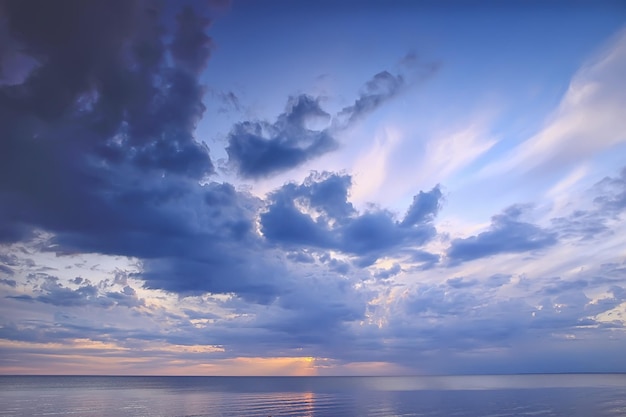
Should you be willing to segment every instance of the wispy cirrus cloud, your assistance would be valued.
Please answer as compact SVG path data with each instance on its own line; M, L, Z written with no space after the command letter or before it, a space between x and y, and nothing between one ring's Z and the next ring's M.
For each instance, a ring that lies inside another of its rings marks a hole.
M548 119L540 131L517 146L503 159L486 166L480 173L485 176L499 175L511 170L522 172L534 171L539 173L571 168L582 161L586 161L602 152L626 141L626 122L621 113L620 109L626 106L626 91L623 87L622 75L626 69L626 31L622 30L614 36L611 42L585 64L574 76L558 107Z

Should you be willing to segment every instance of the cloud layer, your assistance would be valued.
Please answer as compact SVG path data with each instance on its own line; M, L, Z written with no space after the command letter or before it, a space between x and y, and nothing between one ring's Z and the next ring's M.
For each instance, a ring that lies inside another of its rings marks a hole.
M425 64L410 53L395 70L371 70L356 94L296 92L280 99L287 104L274 120L260 120L243 111L245 97L211 85L209 63L219 44L209 36L215 5L210 2L166 3L115 0L106 2L3 2L0 11L0 297L0 373L57 372L57 367L121 373L249 372L365 373L372 369L385 373L608 371L625 370L626 283L624 253L626 194L626 167L613 157L623 150L621 77L626 47L624 31L574 75L559 105L537 131L513 143L491 139L488 126L449 136L406 134L402 158L380 145L388 165L371 167L371 176L381 175L380 187L411 189L392 201L354 202L359 177L342 165L347 140L368 140L381 125L406 122L407 133L418 112L401 101L415 92L414 85L438 73L439 65ZM215 141L205 136L208 102L215 99L229 103L241 116ZM473 201L460 202L438 177L474 187ZM516 183L545 181L535 194L514 193ZM512 203L488 188L495 180L517 200ZM412 188L422 167L430 178L427 189ZM394 159L410 161L411 169L391 169ZM211 156L221 142L224 159L213 162ZM549 192L565 185L570 192L555 197ZM412 122L384 114L389 107ZM277 185L268 181L280 175L290 180ZM317 171L301 173L304 166L320 166Z

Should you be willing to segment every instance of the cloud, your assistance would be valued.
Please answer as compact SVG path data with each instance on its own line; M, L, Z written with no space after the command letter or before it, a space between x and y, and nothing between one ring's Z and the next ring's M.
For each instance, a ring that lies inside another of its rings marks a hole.
M142 2L114 2L87 4L73 2L62 8L45 2L34 8L18 2L9 2L6 6L10 34L40 65L27 75L21 84L0 86L0 122L3 140L0 146L0 177L3 220L0 229L3 241L16 241L28 236L33 226L52 230L75 227L81 222L90 223L106 210L108 195L119 188L130 188L132 183L141 190L142 175L174 175L195 180L211 175L213 168L206 146L194 140L193 131L204 110L203 91L193 71L204 65L205 53L192 57L193 50L175 52L165 43L159 20L159 11ZM206 23L202 21L176 33L173 38L173 46L182 37L190 36L190 31L202 36ZM183 13L184 19L193 19L194 12L187 8ZM81 206L80 215L67 214L75 211ZM206 52L206 44L196 46ZM168 53L178 58L170 62Z
M383 206L354 204L353 176L342 172L313 172L304 181L287 183L261 197L230 184L212 181L214 169L207 146L194 138L196 126L204 113L205 90L200 81L213 49L204 2L181 10L176 17L148 2L112 0L106 3L28 4L7 1L6 23L0 22L0 57L15 56L16 49L33 62L2 68L10 75L0 82L0 242L0 287L0 356L4 363L41 364L41 357L92 360L95 356L129 360L139 373L164 369L210 369L221 360L236 362L238 357L325 357L348 369L351 362L392 362L418 371L465 370L523 370L531 355L542 356L531 370L553 369L543 363L567 349L566 343L615 342L614 346L624 347L624 262L616 257L626 198L626 169L601 181L591 189L593 203L574 206L570 214L541 225L527 219L529 207L515 205L492 217L490 226L461 238L437 233L444 198L441 186L417 192L402 210L390 211ZM229 161L243 178L259 179L283 172L326 154L339 146L337 135L410 87L412 74L385 72L374 75L354 101L334 115L324 110L321 98L300 95L290 98L285 111L272 122L250 121L235 124L229 135ZM420 167L434 175L451 175L480 156L494 144L477 126L425 146L435 162ZM240 101L233 93L215 94L222 104L238 110ZM484 262L469 262L502 254L523 254ZM92 270L80 262L86 258L102 265ZM415 65L415 57L408 57L402 65ZM127 262L127 270L115 269Z
M320 99L304 94L289 98L285 111L272 123L264 121L246 121L235 124L228 136L227 151L230 163L243 178L263 178L292 169L308 161L335 150L340 146L335 136L409 87L402 74L394 75L387 71L383 71L376 74L365 84L361 93L352 105L345 107L333 116L321 108ZM324 128L315 128L321 121L328 125ZM435 70L426 64L428 74Z
M3 135L6 139L7 170L15 171L25 160L36 161L41 151L55 158L43 167L70 174L97 176L93 165L104 163L118 166L124 162L141 169L155 170L201 177L213 171L207 148L193 140L193 131L204 110L202 102L203 90L191 69L197 70L206 63L206 53L189 67L193 47L205 51L207 45L193 44L184 52L175 46L190 36L202 36L208 22L202 21L175 33L171 47L165 44L159 25L159 11L142 2L124 2L115 1L104 4L87 4L71 3L67 9L43 3L34 9L17 2L9 2L6 7L11 36L41 64L19 85L3 86L0 101L3 111ZM181 22L187 24L196 16L191 9L184 9ZM173 64L167 64L168 52L176 57ZM91 159L87 165L85 156Z
M451 278L446 281L447 285L451 287L456 289L472 287L476 286L479 282L477 280L469 279L469 280L462 277L454 277L456 278Z
M599 235L610 231L605 223L605 219L596 212L585 210L577 210L565 217L558 217L551 219L553 229L557 232L561 238L578 238L584 240L590 240L595 238Z
M618 177L606 177L594 186L600 194L594 199L594 203L598 205L601 211L613 215L617 215L626 210L626 167L623 167Z
M365 84L362 88L358 98L350 105L343 108L337 115L337 119L336 123L346 126L353 124L361 118L377 109L386 102L394 98L407 89L416 82L425 80L437 72L440 67L440 63L422 61L415 52L410 52L401 59L400 64L402 68L402 72L395 75L386 70L377 73L369 80Z
M486 284L489 287L493 288L500 287L509 283L510 283L511 279L511 275L503 274L494 274L487 279Z
M88 282L83 282L76 288L70 288L65 286L60 283L58 278L47 275L43 277L43 282L35 287L35 292L39 294L35 296L23 294L9 297L17 300L26 301L35 301L56 306L63 307L93 306L105 308L111 308L115 306L136 307L144 304L143 300L138 298L134 289L130 286L126 286L120 291L102 291L96 286Z
M14 275L14 273L13 269L8 266L0 264L0 272L1 272L5 275L12 276L10 275Z
M375 199L372 195L382 189L389 190L389 184L394 182L388 178L394 150L398 147L402 139L400 132L393 128L385 128L383 132L375 134L373 145L359 156L352 165L352 171L355 178L355 183L352 189L351 194L355 202L361 204ZM361 144L360 148L364 148Z
M330 249L361 257L361 267L374 262L378 257L392 249L405 245L419 247L434 237L436 232L432 223L439 209L442 195L440 190L437 186L428 192L419 192L402 222L395 220L393 214L381 209L374 209L359 214L347 198L351 182L351 176L328 173L314 173L301 185L290 183L270 194L268 208L260 217L262 234L271 242L288 247L296 246L323 249Z
M569 351L568 344L615 337L615 329L624 327L623 321L611 320L608 312L615 314L624 301L625 292L620 284L611 283L612 277L620 275L614 271L624 265L611 265L604 268L581 271L572 279L529 276L522 280L507 275L482 275L456 276L428 283L426 279L414 280L406 286L387 287L369 306L367 324L373 327L362 326L359 340L363 343L350 352L350 357L365 357L385 360L394 355L395 363L424 371L447 369L450 360L461 361L473 358L466 370L470 372L492 366L502 372L520 371L525 368L512 365L510 359L519 355L533 345L535 356L550 357L550 351ZM529 360L544 370L553 369L548 365ZM541 338L543 348L539 349L531 343ZM618 335L614 342L623 346L623 340ZM463 367L459 362L450 369Z
M574 238L588 241L604 234L608 235L613 232L611 222L617 220L623 211L626 210L626 168L623 168L617 177L606 177L594 185L589 192L596 197L593 198L593 207L589 209L577 209L565 216L558 217L551 219L552 227L562 238Z
M313 255L307 252L303 251L297 251L293 252L289 252L287 255L287 259L288 259L294 262L301 263L306 263L310 264L315 262L315 259Z
M225 92L217 91L212 94L222 103L218 110L221 113L225 113L233 110L237 112L242 112L242 106L238 97L235 93L231 91Z
M209 23L200 10L183 8L173 31L168 31L167 16L143 3L113 2L104 5L72 4L77 10L61 10L46 3L41 10L49 12L37 27L29 18L31 12L17 3L10 5L10 35L25 46L40 63L20 83L0 86L0 117L2 134L0 170L0 236L3 242L26 242L36 236L39 251L66 254L90 253L134 258L139 266L126 276L141 283L142 291L161 290L190 298L202 294L223 294L250 304L267 306L302 293L292 283L303 274L274 244L299 243L308 220L299 216L285 203L279 213L278 192L265 219L265 238L256 232L257 217L265 202L229 184L208 181L214 169L206 146L194 140L194 129L204 111L203 88L198 79L211 53L212 41L205 33ZM251 168L248 149L239 154L244 171L256 174L276 169L271 159L276 147L297 160L336 144L327 131L309 128L309 124L330 118L315 98L303 96L292 98L285 113L273 124L240 124L238 129L272 129L268 164ZM11 301L64 308L135 306L141 301L128 284L109 291L85 281L64 281L51 278L42 281L34 292L11 294ZM329 175L323 179L312 177L295 192L323 216L325 222L338 225L356 214L347 198L350 178ZM300 320L308 321L313 314L325 315L325 326L361 317L364 303L343 302L339 297L322 309L298 312ZM306 267L346 280L353 270L347 261L318 253ZM300 220L299 236L290 235L279 223ZM290 151L281 140L295 137L305 152ZM432 234L431 225L418 232L403 231L403 236ZM61 25L69 15L81 16L82 21ZM333 247L334 236L331 241L310 246L317 249ZM266 226L277 212L281 217L272 228ZM293 250L306 254L307 244ZM353 293L353 289L343 289L341 294ZM87 337L98 332L84 332Z
M281 269L266 259L254 229L254 219L261 202L244 192L237 192L232 185L206 181L214 171L207 147L194 139L194 130L204 111L204 88L198 81L211 53L212 39L205 33L210 23L199 4L198 9L182 8L173 31L168 31L167 19L158 8L143 2L114 1L105 3L72 2L62 8L44 1L37 8L17 2L6 3L10 36L40 63L20 83L0 86L0 211L0 242L27 241L45 230L49 237L41 248L59 253L96 253L139 258L143 267L140 275L148 287L188 294L202 292L238 292L263 301L280 290L271 277ZM302 127L315 103L304 100L293 103L293 111L285 117L285 123ZM56 288L52 295L83 301L86 295L67 288ZM260 283L253 278L260 270L267 273L266 282Z
M204 32L210 23L209 19L198 16L191 7L185 7L177 17L178 24L176 33L170 47L173 58L182 66L195 73L200 73L205 67L210 56L212 44L211 38Z
M544 249L557 243L557 238L554 232L523 221L521 217L528 208L519 205L507 208L503 213L493 216L489 230L470 237L452 240L451 244L447 252L447 257L453 264L492 256L504 253L519 253Z
M494 147L498 141L487 129L486 115L466 126L450 131L437 132L435 137L426 143L419 174L422 179L426 179L436 176L443 181L471 164Z
M331 116L320 107L319 100L307 95L300 95L289 100L285 113L281 114L273 124L265 122L242 122L235 125L229 134L227 150L229 161L243 178L251 178L264 177L293 168L313 158L320 156L337 148L338 144L328 128L320 130L309 129L306 124L314 119L327 119Z
M236 294L249 302L263 304L271 303L283 290L281 283L287 280L286 271L278 262L274 263L267 261L262 258L263 253L253 252L246 248L239 248L233 244L230 252L223 248L219 248L198 259L189 258L182 256L176 257L149 259L144 260L142 264L142 272L136 276L145 282L145 287L152 289L162 289L167 291L184 295L198 295L204 293Z
M351 337L348 333L347 323L357 321L363 318L365 312L366 300L353 287L351 281L339 280L332 276L322 277L307 281L307 285L294 287L278 300L276 307L280 309L268 317L261 314L258 318L257 326L272 332L271 337L280 337L288 345L292 343L296 346L315 346L316 350L328 348L343 341L347 342ZM277 343L284 346L285 343Z
M403 75L394 75L385 70L374 75L365 85L362 92L352 105L344 108L338 113L338 118L346 118L346 124L350 124L367 114L377 109L381 104L397 95L401 91L405 88L405 81Z
M374 275L376 278L385 280L390 278L402 272L402 268L400 264L396 263L391 267L391 268L379 270Z
M482 174L492 176L514 169L524 171L536 170L544 175L555 170L565 169L590 158L603 151L625 142L626 121L622 116L621 109L626 106L626 91L622 86L622 75L626 70L626 30L621 30L598 54L588 61L574 76L559 106L540 131L513 149L507 157L483 169Z
M0 283L7 286L15 288L17 286L17 282L15 280L2 278L1 280L0 278Z
M435 187L429 192L420 191L414 198L412 203L405 217L401 223L402 226L408 227L427 221L432 221L437 214L441 207L442 193L439 187Z
M418 268L422 270L426 270L435 267L439 262L441 257L437 254L432 253L422 250L408 249L410 250L403 250L399 253L408 255L410 262L414 263L419 264Z

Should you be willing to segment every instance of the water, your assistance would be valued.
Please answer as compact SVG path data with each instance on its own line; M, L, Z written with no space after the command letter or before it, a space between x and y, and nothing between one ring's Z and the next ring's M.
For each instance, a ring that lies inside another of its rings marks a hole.
M165 417L213 417L232 416L243 417L292 416L307 417L346 416L350 417L399 416L493 417L524 416L546 417L553 416L584 417L626 416L626 374L605 375L533 375L414 377L92 377L70 376L0 376L0 416L33 416L116 417L144 416Z

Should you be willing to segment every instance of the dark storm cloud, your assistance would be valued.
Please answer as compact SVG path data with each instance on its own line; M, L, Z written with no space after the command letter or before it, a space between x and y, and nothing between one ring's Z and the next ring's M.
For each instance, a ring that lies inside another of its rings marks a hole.
M263 177L293 168L311 159L336 149L338 144L328 129L317 130L308 128L307 123L316 119L329 119L330 115L321 108L317 99L307 95L300 95L289 100L286 111L272 124L260 121L251 121L239 123L235 125L229 135L227 150L230 163L234 165L241 176L245 178Z
M402 245L421 246L433 237L436 232L431 222L438 211L441 194L438 186L427 193L423 192L416 196L412 205L404 219L400 222L394 219L393 214L380 208L359 214L347 199L352 177L337 174L325 173L311 175L302 185L288 184L271 194L267 211L261 214L261 229L264 235L269 241L288 247L299 245L313 248L332 249L359 256L360 260L359 265L364 266L371 264L381 255ZM305 207L304 212L299 206Z
M489 230L468 238L453 240L447 252L448 259L453 263L463 262L482 258L504 253L519 253L543 249L553 245L557 243L556 233L520 220L525 208L521 206L511 206L501 214L493 216Z
M146 286L186 294L205 292L238 292L265 302L279 291L280 266L258 250L262 243L252 229L260 201L237 191L229 184L205 183L213 168L207 146L194 140L194 130L204 111L204 88L198 81L211 53L212 39L205 33L210 23L200 3L175 12L176 16L165 15L174 3L161 10L156 2L134 1L85 2L77 0L54 2L5 2L7 29L12 41L38 63L18 84L0 86L0 242L29 240L40 230L53 233L43 249L64 253L95 253L139 257ZM84 302L88 286L79 290L51 287L37 301L56 303ZM316 111L314 102L296 101L284 124L304 127L304 119Z
M171 47L171 52L174 59L183 66L194 73L198 73L204 69L210 55L212 43L210 37L204 32L211 21L207 18L198 16L191 7L185 7L177 17L178 25Z
M0 227L3 240L18 240L27 236L31 226L53 229L71 228L73 220L95 222L107 204L106 197L122 180L127 188L134 184L141 191L142 174L175 174L199 179L213 171L207 148L193 139L193 130L203 111L202 90L190 68L197 69L201 62L179 51L174 64L169 65L158 12L150 3L135 1L87 2L65 0L59 3L7 1L5 7L10 35L39 63L19 85L5 85L0 88L0 127L3 140L0 144L0 180L3 221ZM200 32L202 25L198 24L174 35L173 44L191 31ZM134 182L112 174L122 172ZM195 12L187 10L182 15L188 18ZM61 213L70 213L65 219Z

